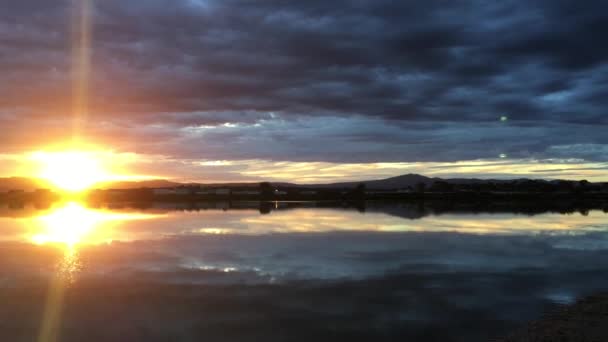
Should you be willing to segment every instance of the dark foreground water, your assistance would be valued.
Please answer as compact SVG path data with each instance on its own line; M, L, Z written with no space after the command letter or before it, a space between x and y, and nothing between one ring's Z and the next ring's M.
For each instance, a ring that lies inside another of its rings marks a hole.
M503 212L449 212L439 215L420 204L376 203L363 208L325 208L313 203L261 205L257 203L155 204L138 209L120 208L91 208L75 203L62 203L41 210L29 205L0 208L0 341L311 341L486 341L504 335L558 305L569 303L584 295L608 289L608 214L602 211L523 214Z

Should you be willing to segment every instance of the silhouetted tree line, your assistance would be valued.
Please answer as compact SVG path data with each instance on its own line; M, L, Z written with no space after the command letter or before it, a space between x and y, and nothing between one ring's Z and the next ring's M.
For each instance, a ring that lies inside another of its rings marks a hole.
M586 180L578 181L547 181L526 179L509 181L485 181L464 183L456 183L440 180L429 184L422 182L401 189L373 189L363 183L350 187L339 188L325 187L314 188L264 182L256 184L243 185L205 186L196 185L175 187L173 191L165 192L158 189L145 188L117 190L92 190L87 196L89 200L99 202L151 202L156 201L167 202L259 200L264 201L322 201L329 200L356 201L385 199L390 200L418 200L422 199L467 200L484 200L488 199L521 200L539 199L548 200L561 200L572 197L598 200L604 202L608 202L608 183L591 183ZM40 205L60 199L61 195L47 190L39 190L34 192L12 191L0 195L0 201L13 203L26 202L40 202Z
M435 181L428 189L429 192L496 192L549 193L576 193L599 192L608 192L608 184L604 183L591 183L586 180L576 181L566 181L562 180L556 181L528 180L516 180L508 182L479 182L467 184L454 184L443 181Z

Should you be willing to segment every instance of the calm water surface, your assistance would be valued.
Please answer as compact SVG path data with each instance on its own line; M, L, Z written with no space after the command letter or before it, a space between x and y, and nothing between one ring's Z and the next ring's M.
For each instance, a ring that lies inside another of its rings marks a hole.
M608 215L602 211L539 214L447 212L440 215L417 204L372 204L364 208L328 208L310 204L273 203L269 206L256 203L156 204L141 208L93 208L77 203L60 203L43 209L30 205L0 208L0 339L15 341L91 341L310 340L402 340L406 338L423 341L484 341L504 334L555 307L594 292L608 290Z

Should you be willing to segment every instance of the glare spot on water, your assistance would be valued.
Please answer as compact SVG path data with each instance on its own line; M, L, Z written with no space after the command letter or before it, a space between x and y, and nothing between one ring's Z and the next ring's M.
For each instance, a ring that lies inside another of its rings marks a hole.
M58 267L58 275L68 284L73 284L75 281L78 274L82 270L82 265L77 250L73 248L70 248L66 250L64 257Z
M197 231L200 233L205 234L215 235L219 235L227 233L228 232L224 229L218 228L203 228Z
M544 296L550 301L557 304L566 305L572 304L575 300L575 298L572 294L564 292L552 292L554 293L549 293Z

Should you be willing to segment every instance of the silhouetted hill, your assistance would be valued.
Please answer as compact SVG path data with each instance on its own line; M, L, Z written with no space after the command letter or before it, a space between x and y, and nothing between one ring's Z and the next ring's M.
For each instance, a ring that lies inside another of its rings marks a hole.
M559 180L552 180L530 179L525 178L517 179L488 179L466 178L457 178L445 179L433 177L433 178L417 174L408 174L384 179L343 182L324 184L303 184L280 182L271 182L275 186L286 188L305 188L328 189L351 189L360 184L365 184L367 189L374 190L387 190L396 189L415 188L418 184L423 183L428 187L432 186L435 182L444 182L455 185L496 184L514 183L518 185L533 182L537 184L556 184L563 181ZM192 185L196 186L215 187L233 187L250 188L259 186L260 182L254 182L194 183L183 183L162 179L154 179L156 180L107 182L97 184L94 188L101 189L126 189L149 188L167 188ZM7 191L16 189L29 191L41 188L51 188L52 186L47 182L43 180L33 178L17 177L10 178L0 178L0 191Z
M341 188L352 188L360 184L365 184L368 189L383 190L407 188L408 187L414 187L419 184L422 183L428 186L432 185L433 183L441 181L456 185L484 184L489 183L501 184L502 183L521 183L531 181L531 179L524 178L518 179L488 179L466 178L450 178L446 179L434 177L432 178L417 174L408 174L379 180L360 181L333 183L329 184L299 185L303 187L326 188L332 188L336 189ZM539 182L550 182L546 180L533 180ZM550 181L554 182L558 181Z
M436 181L440 181L440 178L431 178L417 174L406 174L408 175L403 175L380 180L357 181L353 182L344 182L328 184L304 185L300 185L305 187L324 188L352 188L360 184L365 184L368 189L374 189L383 190L405 188L409 186L413 187L420 183L430 185Z
M97 184L94 188L105 189L126 189L149 188L167 188L180 186L184 184L167 180L159 179L155 180L133 181L106 182Z

